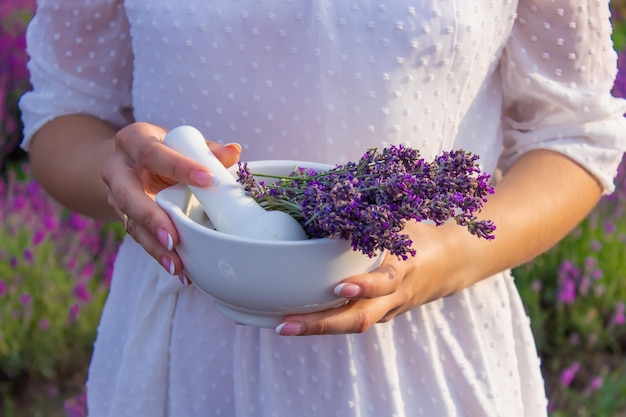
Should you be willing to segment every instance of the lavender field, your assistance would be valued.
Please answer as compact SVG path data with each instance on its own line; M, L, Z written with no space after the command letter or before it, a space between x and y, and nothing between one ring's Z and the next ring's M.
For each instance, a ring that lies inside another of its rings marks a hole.
M26 155L18 148L22 130L16 100L29 88L24 49L24 29L34 9L34 0L0 0L0 196L0 417L84 417L84 380L99 317L108 289L112 266L123 231L118 224L103 224L67 211L54 202L31 177ZM626 165L624 161L619 174L616 193L604 198L593 212L557 246L534 261L515 270L516 281L527 308L542 360L552 417L626 417ZM613 90L616 96L626 97L626 0L612 2L615 29L614 38L619 55L620 74Z

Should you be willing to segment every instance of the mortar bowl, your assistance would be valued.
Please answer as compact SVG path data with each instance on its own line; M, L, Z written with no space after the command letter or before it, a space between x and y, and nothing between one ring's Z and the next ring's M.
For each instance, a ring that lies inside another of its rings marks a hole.
M223 315L239 323L258 327L275 328L286 315L321 311L343 305L346 300L333 294L334 287L346 277L372 271L381 265L385 253L371 258L353 249L347 240L324 238L290 241L275 241L245 238L223 233L215 230L197 200L184 184L178 184L163 190L157 194L156 201L170 216L178 232L180 242L176 250L182 260L185 271L195 286L212 298L215 306ZM330 169L328 165L301 161L273 160L248 162L248 166L252 172L273 175L287 175L297 167L311 168L320 171ZM229 170L235 175L236 167ZM272 182L267 178L259 178L267 182Z

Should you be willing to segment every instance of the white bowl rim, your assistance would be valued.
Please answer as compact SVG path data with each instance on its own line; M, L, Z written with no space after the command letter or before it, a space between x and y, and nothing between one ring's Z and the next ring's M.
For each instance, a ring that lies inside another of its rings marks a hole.
M174 216L186 225L198 232L216 236L220 239L236 243L262 243L266 245L279 247L290 246L311 246L327 244L328 241L340 239L332 239L328 237L322 238L311 238L304 240L278 241L273 240L257 239L232 235L217 231L204 226L188 217L179 206L173 203L168 197L171 193L179 192L190 193L185 184L179 183L164 189L157 193L156 198L157 204L167 211L172 216ZM260 160L256 161L241 161L259 170L265 167L274 167L277 165L285 165L289 164L298 167L327 170L333 167L333 165L307 161L291 160ZM233 173L238 169L238 165L236 164L228 169Z

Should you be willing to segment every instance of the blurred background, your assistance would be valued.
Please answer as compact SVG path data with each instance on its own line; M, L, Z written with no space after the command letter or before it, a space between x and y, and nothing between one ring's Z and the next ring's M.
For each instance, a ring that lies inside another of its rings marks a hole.
M77 417L85 415L85 377L101 309L107 294L114 259L123 231L119 224L103 224L65 210L53 201L31 177L26 155L19 148L22 127L17 102L21 94L29 89L24 34L26 26L34 11L34 0L0 0L0 417ZM549 397L551 417L626 417L626 161L619 170L616 193L604 198L593 212L558 245L541 257L515 270L516 282L526 305L538 346ZM619 75L614 87L614 96L626 97L626 0L615 0L610 3L613 13L615 47L619 54Z

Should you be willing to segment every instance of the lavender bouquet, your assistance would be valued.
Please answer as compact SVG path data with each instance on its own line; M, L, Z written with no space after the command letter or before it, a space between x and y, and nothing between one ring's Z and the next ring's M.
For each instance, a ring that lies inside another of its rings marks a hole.
M288 213L298 220L310 238L326 237L350 240L353 249L372 257L382 250L386 250L404 260L416 254L409 236L402 232L407 221L432 221L438 226L453 218L457 224L467 227L470 233L482 238L493 239L494 224L489 220L478 220L476 216L486 199L494 190L489 181L490 175L482 173L477 163L478 156L462 150L445 152L430 162L425 161L417 150L400 145L387 147L380 152L376 149L369 149L359 161L338 165L328 171L320 172L297 166L289 176L278 176L250 172L246 163L239 163L238 179L248 194L267 210L281 210ZM256 181L258 177L273 178L275 182Z

